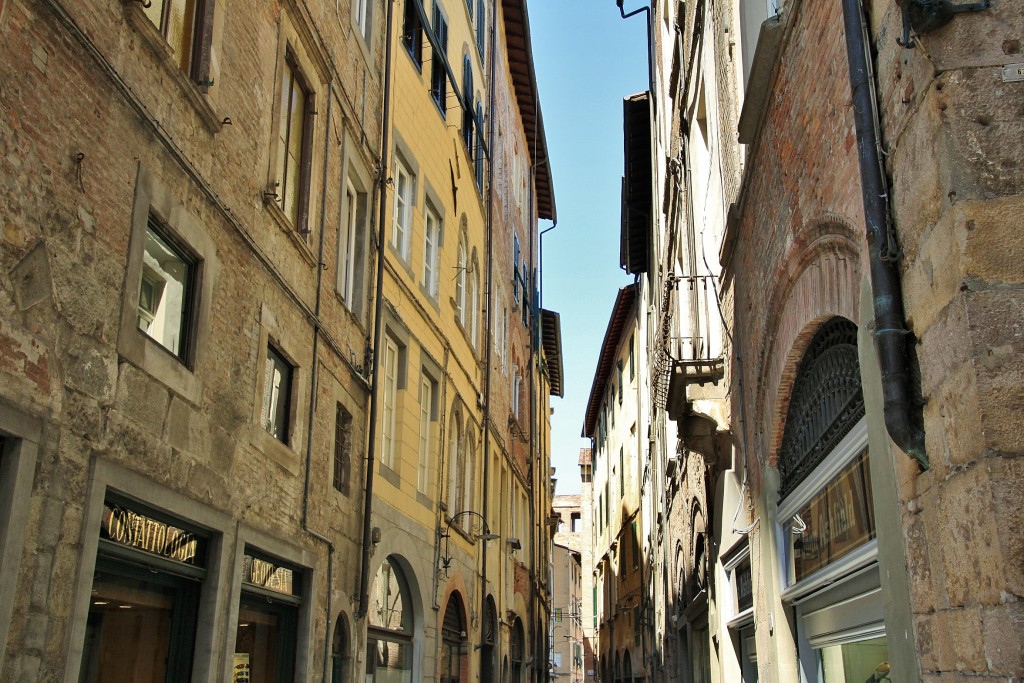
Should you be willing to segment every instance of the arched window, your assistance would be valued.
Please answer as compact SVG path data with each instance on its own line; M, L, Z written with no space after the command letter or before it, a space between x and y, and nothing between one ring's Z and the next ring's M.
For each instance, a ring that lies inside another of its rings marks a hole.
M864 399L861 387L856 324L843 318L834 318L823 325L814 336L799 366L792 390L778 462L781 481L779 495L783 499L820 464L839 442L865 414Z
M474 249L474 257L472 263L471 271L469 304L470 308L469 315L470 321L469 330L471 346L474 348L479 348L479 329L480 307L480 285L479 266Z
M462 422L460 413L456 411L453 415L451 426L448 465L448 494L447 498L448 508L448 515L452 516L462 510L461 487L460 478L463 468L463 463Z
M368 616L366 676L367 683L378 681L411 683L413 672L412 642L414 621L413 606L408 585L404 573L396 563L393 555L383 561L374 579Z
M460 499L462 507L452 512L458 512L464 510L475 510L475 495L474 481L476 458L476 449L475 440L472 429L472 425L467 424L464 442L463 456L461 464L462 470L462 488Z
M525 639L523 626L521 620L517 617L514 622L510 645L511 665L511 683L523 683L524 679L523 676L524 654Z
M466 640L466 632L463 614L463 603L458 593L452 593L447 603L443 619L441 633L442 646L439 666L440 674L440 683L459 683L463 680L462 673L465 657L462 653L464 644Z
M347 623L343 617L339 617L336 623L332 640L332 664L331 683L345 683L351 679L351 658L350 654L351 640Z
M497 612L493 598L488 594L485 603L482 625L481 646L480 681L495 681L495 659L498 628Z
M456 317L459 323L465 327L466 323L466 295L467 283L468 255L465 232L461 232L458 246L457 263L456 290L455 299Z

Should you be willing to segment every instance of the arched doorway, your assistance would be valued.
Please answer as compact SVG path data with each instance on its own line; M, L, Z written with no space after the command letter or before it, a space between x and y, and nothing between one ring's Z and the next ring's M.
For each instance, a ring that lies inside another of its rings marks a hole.
M498 628L497 617L497 612L493 598L489 595L485 602L482 626L480 677L480 681L495 681L495 659Z
M389 683L413 683L413 639L414 617L409 588L405 575L394 556L390 556L382 562L374 580L368 616L366 672L366 683L385 681Z
M352 678L351 665L351 641L349 628L346 620L342 614L338 616L335 626L332 641L332 654L331 683L347 683Z
M626 683L632 683L633 679L632 671L631 656L628 650L624 654L623 658L622 673L622 680Z
M524 629L521 620L517 617L514 622L511 639L511 683L524 683L523 671L525 655L525 638Z
M458 593L452 593L447 602L443 619L441 633L441 650L439 666L440 676L440 683L460 683L463 679L463 670L466 662L464 654L466 638L463 603Z

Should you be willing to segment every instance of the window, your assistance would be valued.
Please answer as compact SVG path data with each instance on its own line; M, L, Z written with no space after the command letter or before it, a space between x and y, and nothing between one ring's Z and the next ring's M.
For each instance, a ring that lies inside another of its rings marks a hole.
M460 413L455 413L453 417L450 437L448 459L448 490L447 494L448 514L451 516L464 509L462 506L460 477L463 466L462 422Z
M463 63L463 110L462 133L464 142L469 153L470 160L474 158L474 127L472 101L473 85L473 77L471 61L468 55L465 55Z
M466 322L466 293L467 279L468 259L467 248L465 240L465 234L461 234L458 247L455 302L456 316L459 324L465 326Z
M190 680L198 624L197 616L206 572L209 537L201 530L133 503L108 496L103 504L95 569L90 597L80 680L86 683L116 680ZM132 647L125 648L125 641L131 641Z
M402 42L417 68L422 68L423 56L423 27L421 15L421 0L405 0L405 6L403 24Z
M425 494L429 491L429 467L433 459L433 442L434 438L432 424L437 418L437 382L425 372L421 378L419 400L420 409L419 424L419 460L418 467L417 490Z
M441 232L441 221L433 207L427 204L424 214L424 231L423 284L424 289L429 296L436 299L439 291L438 282L438 255Z
M464 610L462 602L458 593L453 592L448 600L442 622L441 637L442 642L441 649L439 683L461 683L463 679L462 672L465 665L468 669L468 649L466 641L466 631L463 615Z
M304 234L308 232L308 196L309 190L313 118L315 114L313 95L290 50L284 61L280 90L280 105L278 129L276 173L276 203L296 230Z
M513 301L518 304L520 301L520 262L521 252L519 239L517 234L514 234L513 255L513 275L512 279L513 289Z
M336 416L333 473L333 485L335 489L347 497L350 493L351 462L352 442L352 433L353 417L339 401L336 405Z
M295 675L295 652L297 643L298 615L301 604L302 574L299 570L246 547L243 560L242 583L233 664L236 679L275 683L291 682Z
M195 293L196 265L195 257L174 245L169 235L151 214L146 231L137 314L137 325L140 330L184 362L189 361L192 322Z
M754 59L754 54L762 23L768 18L777 14L781 5L781 0L740 0L740 22L742 62L742 85L745 89L748 82Z
M383 375L383 395L381 455L381 463L394 470L396 443L396 410L398 383L399 349L395 341L389 336L385 335L381 371Z
M501 329L501 367L503 375L507 373L508 364L509 332L509 316L507 306L503 305L502 308Z
M475 348L477 347L479 338L479 309L480 287L479 268L476 259L474 258L472 270L472 276L470 280L470 294L469 298L470 310L470 339L471 345Z
M210 23L213 0L153 0L148 4L143 4L143 12L166 40L174 55L174 59L178 67L194 81L203 86L208 86L209 55Z
M635 335L631 335L630 339L629 354L629 372L630 380L633 380L635 377Z
M293 375L293 366L272 345L268 345L266 357L262 414L261 424L273 437L285 444L289 442L291 399L291 391Z
M482 59L485 52L486 17L486 13L484 0L477 0L476 33L477 31L476 41L477 47ZM467 0L467 2L472 2L472 0Z
M475 494L475 476L476 450L475 439L469 424L467 424L463 445L463 456L460 471L462 477L460 503L461 507L457 510L470 510L477 509ZM459 522L466 523L461 519Z
M477 144L475 152L475 179L477 187L482 190L483 189L485 153L483 139L483 111L482 104L478 101L476 105L476 115L478 123L477 128Z
M338 294L348 309L358 316L363 317L365 302L367 244L369 204L367 190L370 186L369 178L365 177L352 165L343 181L344 194L338 233L338 266L336 287Z
M618 403L621 407L623 400L623 364L620 359L617 363L617 372L618 390L617 397Z
M520 390L522 379L519 373L518 365L512 364L512 371L511 404L511 411L513 415L517 420L519 419L520 405Z
M625 493L625 479L624 456L624 447L620 445L619 462L619 477L620 497L624 497Z
M415 184L414 179L402 161L396 155L394 181L394 202L392 236L391 245L402 259L407 261L409 257L412 206L414 202Z
M439 0L435 0L433 5L432 18L432 28L437 42L432 47L431 74L431 94L443 117L446 113L447 83L447 67L448 29L447 19L444 15Z
M358 30L365 42L369 42L371 37L372 25L372 8L373 4L372 0L353 0L353 5L354 19Z
M413 679L413 646L414 604L410 597L410 590L404 573L392 557L388 557L382 563L376 574L373 584L368 614L365 682L370 683L381 681L400 683L410 683Z

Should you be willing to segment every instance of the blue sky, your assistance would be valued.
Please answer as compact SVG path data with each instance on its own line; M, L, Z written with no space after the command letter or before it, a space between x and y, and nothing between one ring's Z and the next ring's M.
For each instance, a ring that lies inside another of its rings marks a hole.
M565 398L552 397L552 465L557 468L557 494L577 493L580 489L578 450L589 445L580 434L598 355L617 290L633 281L619 266L620 187L623 165L622 98L647 89L645 14L622 21L615 0L531 0L529 10L535 66L552 168L558 226L543 237L543 307L560 313L563 351ZM626 0L626 11L641 5L634 0Z

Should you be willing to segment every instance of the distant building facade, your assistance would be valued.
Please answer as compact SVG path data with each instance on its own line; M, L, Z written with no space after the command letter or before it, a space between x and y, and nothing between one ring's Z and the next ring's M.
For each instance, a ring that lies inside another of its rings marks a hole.
M993 113L1024 102L1018 32L1024 12L1005 4L927 18L918 4L865 1L656 3L626 19L651 22L651 91L625 98L622 266L636 277L637 307L655 313L644 336L649 373L638 383L651 397L649 450L642 456L658 495L639 499L654 521L644 559L656 578L643 582L652 618L639 620L642 636L645 680L684 681L1009 680L1023 673L1019 601L1021 533L999 521L1014 518L1022 478L1015 457L1022 405L1010 388L1024 367L1018 291L1022 274L1006 258L1021 240L1011 234L1024 183L1018 161L1024 153L1020 124ZM604 681L627 675L613 663L600 667ZM596 553L611 548L596 523Z

